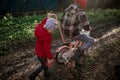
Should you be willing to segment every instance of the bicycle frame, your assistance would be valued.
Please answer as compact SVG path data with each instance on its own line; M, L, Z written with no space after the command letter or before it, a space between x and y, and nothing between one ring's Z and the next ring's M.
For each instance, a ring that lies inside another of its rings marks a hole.
M79 45L81 47L83 43L83 42L76 40L73 42L71 38L69 41L65 41L65 39L60 25L57 15L56 14L54 15L57 21L58 25L58 27L62 41L64 44L57 49L56 52L55 57L58 63L65 63L66 65L66 62L68 66L70 62L71 64L70 60L68 60L74 55L74 51L78 48ZM68 49L66 51L61 53L61 51L64 51L64 49ZM62 59L62 62L59 62L60 57L61 59L62 57L61 61ZM68 44L68 45L67 46L67 44ZM59 57L59 55L60 55L60 56ZM68 59L68 58L69 58L69 59Z
M78 47L79 46L77 45L82 46L83 43L81 41L77 41L77 39L73 47L71 39L70 42L66 42L64 37L62 31L59 21L57 15L55 15L56 21L57 19L58 27L62 41L64 44L69 43L70 44L69 49L73 49L74 47L74 49ZM61 47L60 48L60 49L66 47L65 45ZM56 52L59 52L59 48L58 51ZM68 47L68 46L67 45L67 47Z

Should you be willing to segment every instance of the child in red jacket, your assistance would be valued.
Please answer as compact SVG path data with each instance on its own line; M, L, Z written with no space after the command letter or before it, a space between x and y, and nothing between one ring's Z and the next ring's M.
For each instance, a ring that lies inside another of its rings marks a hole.
M48 14L48 17L44 19L41 23L37 25L35 30L34 33L34 34L36 38L36 46L35 48L36 54L38 58L41 63L41 66L34 71L29 77L29 80L35 80L36 76L43 70L44 70L44 77L47 77L51 75L52 74L48 71L48 67L49 67L51 66L53 62L53 58L50 48L51 44L52 36L51 34L55 31L57 27L57 23L56 19L50 17L50 15L51 15L53 14Z

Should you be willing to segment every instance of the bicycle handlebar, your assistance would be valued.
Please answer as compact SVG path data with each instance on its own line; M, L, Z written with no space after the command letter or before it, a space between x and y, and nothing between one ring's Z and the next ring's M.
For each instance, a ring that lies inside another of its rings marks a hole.
M53 15L56 19L58 24L58 28L60 33L60 35L62 39L63 43L67 43L64 38L63 35L62 30L60 26L59 19L58 21L58 16L56 14L52 14L52 17Z

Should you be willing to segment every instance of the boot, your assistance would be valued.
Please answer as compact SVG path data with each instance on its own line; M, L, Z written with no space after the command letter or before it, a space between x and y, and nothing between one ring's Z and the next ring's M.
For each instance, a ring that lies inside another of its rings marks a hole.
M45 66L42 65L36 69L29 77L29 80L35 80L35 79L42 70L45 69Z
M53 74L48 70L45 70L44 73L44 77L49 77Z
M79 62L80 63L76 62L75 65L75 66L82 67L81 63Z
M29 76L29 80L35 80L36 76L32 74L32 75Z

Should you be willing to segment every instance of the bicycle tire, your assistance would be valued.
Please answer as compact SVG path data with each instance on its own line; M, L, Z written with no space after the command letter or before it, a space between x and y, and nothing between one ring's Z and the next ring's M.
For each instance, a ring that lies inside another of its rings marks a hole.
M65 61L62 57L63 54L69 50L69 48L68 47L64 47L60 49L59 52L56 53L56 62L60 64L63 64Z

